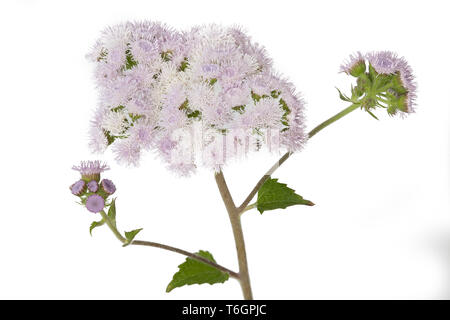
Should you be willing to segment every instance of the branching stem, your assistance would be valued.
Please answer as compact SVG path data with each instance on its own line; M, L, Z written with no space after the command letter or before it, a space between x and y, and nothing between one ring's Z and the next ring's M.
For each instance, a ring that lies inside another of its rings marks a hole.
M215 179L224 203L228 213L235 241L238 259L239 269L239 275L238 279L240 283L244 297L244 299L249 300L253 299L251 287L246 252L240 216L245 212L256 207L256 204L248 205L262 186L270 177L292 154L292 152L287 152L265 173L239 207L236 207L233 200L227 185L222 171L215 174ZM308 138L312 137L324 128L358 108L359 104L352 104L352 105L320 124L308 133Z
M233 278L239 280L239 274L205 258L190 252L174 247L154 242L138 240L133 240L129 245L136 245L153 247L177 253L207 264L229 274ZM126 245L127 239L122 236L105 212L102 210L100 213L105 222L116 237L119 241Z
M279 167L294 153L292 152L286 152L267 172L263 175L249 194L243 202L238 209L239 212L243 213L250 202L254 197L262 186ZM360 105L356 104L352 104L352 105L325 121L320 124L310 131L307 138L311 138L323 129L346 115L360 107Z
M243 213L256 207L256 203L249 205L250 201L254 198L260 188L270 177L292 154L292 152L287 152L268 170L258 182L240 206L236 207L227 185L222 171L215 174L215 179L223 201L227 210L229 217L235 241L239 267L239 274L193 253L174 247L154 242L138 240L133 240L130 245L150 246L177 253L191 258L209 265L229 274L233 278L237 279L241 286L244 298L251 301L253 297L250 281L245 244L240 217ZM329 125L348 114L359 107L356 103L352 105L320 124L311 131L307 136L310 138ZM118 240L127 245L129 241L121 235L106 213L102 210L100 213L105 222L114 234Z

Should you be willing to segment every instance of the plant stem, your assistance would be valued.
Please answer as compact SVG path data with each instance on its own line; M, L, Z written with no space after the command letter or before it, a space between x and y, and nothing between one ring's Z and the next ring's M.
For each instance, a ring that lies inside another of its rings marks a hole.
M260 179L244 201L237 210L243 213L245 209L250 202L262 186L279 167L294 153L292 152L286 152ZM323 122L317 126L308 133L308 138L312 138L316 134L323 129L346 115L355 110L360 106L356 104L352 104L352 105L343 110L327 120Z
M190 252L174 247L154 242L138 240L133 240L129 245L136 245L154 247L173 252L186 256L209 265L229 274L233 278L239 280L239 274L220 265L205 258ZM105 222L110 229L119 241L123 243L127 243L127 239L122 236L115 226L103 210L100 213Z
M245 300L252 300L253 298L250 281L244 238L242 228L240 217L240 211L236 207L228 188L222 171L215 174L215 179L224 203L228 213L234 237L238 259L239 269L239 280L243 294Z
M123 243L126 243L127 239L123 237L117 229L115 225L113 225L113 224L103 209L100 213L103 219L107 225L116 237L117 239Z
M317 126L312 130L308 133L309 138L310 138L329 125L333 123L346 115L355 110L361 106L358 104L352 104L352 105L343 110L327 120Z
M239 212L239 215L242 215L243 213L256 207L257 205L258 204L254 203L253 204L246 206L243 210Z
M250 193L247 197L239 207L238 210L239 212L243 212L247 206L253 198L264 183L268 180L275 170L279 167L289 158L292 153L291 152L287 152L269 169L257 183Z
M239 280L239 274L224 267L207 259L190 252L177 248L162 244L154 242L137 240L135 240L130 244L133 245L148 246L162 249L178 253L202 262L209 265L214 267L217 269L229 274L233 278Z

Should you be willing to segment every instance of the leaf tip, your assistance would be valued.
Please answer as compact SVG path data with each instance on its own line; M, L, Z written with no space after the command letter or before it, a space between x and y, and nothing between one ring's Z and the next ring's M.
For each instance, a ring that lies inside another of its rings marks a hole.
M123 245L123 247L127 246L132 243L135 237L143 228L139 228L128 232L125 232L125 235L126 241Z

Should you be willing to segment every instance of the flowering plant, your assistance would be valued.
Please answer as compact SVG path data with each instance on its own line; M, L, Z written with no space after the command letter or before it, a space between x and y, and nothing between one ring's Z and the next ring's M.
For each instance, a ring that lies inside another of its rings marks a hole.
M137 166L142 150L153 150L169 169L182 176L189 176L202 166L214 171L215 179L229 216L236 244L239 268L237 273L216 263L211 253L204 251L193 253L163 244L135 239L141 228L123 234L117 229L115 199L110 199L116 190L114 183L99 176L110 167L99 161L89 161L73 167L82 177L70 187L71 191L89 211L101 214L101 220L92 223L90 231L106 223L123 245L139 245L156 247L188 256L167 287L168 292L183 285L209 283L221 283L232 277L240 282L245 299L253 299L240 216L245 212L255 208L261 213L295 205L313 206L313 202L305 199L271 176L293 153L302 149L307 141L330 124L357 109L362 109L377 119L374 111L378 108L386 109L389 115L406 115L414 111L416 87L411 69L405 60L388 51L353 54L341 67L341 71L357 79L348 96L338 89L339 97L351 105L305 134L304 102L291 84L274 70L264 48L255 43L239 28L226 28L216 25L196 27L186 32L178 32L158 23L140 22L120 24L105 30L87 57L95 64L95 77L101 100L91 123L90 146L94 152L104 152L110 145L119 163ZM234 203L223 174L223 167L232 160L238 161L250 152L264 150L271 152L285 151L284 156L265 173L239 207ZM250 203L256 195L256 202Z

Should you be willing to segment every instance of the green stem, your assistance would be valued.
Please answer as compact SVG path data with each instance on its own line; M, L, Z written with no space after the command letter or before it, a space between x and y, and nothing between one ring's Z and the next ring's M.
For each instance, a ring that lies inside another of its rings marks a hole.
M239 215L241 215L245 212L250 210L256 207L257 205L258 204L255 203L251 204L247 206L241 211L240 211Z
M288 151L267 171L265 175L263 175L249 194L240 206L239 205L238 211L242 213L245 211L247 206L257 193L261 187L271 176L275 171L294 153ZM348 114L356 109L360 106L356 104L352 104L352 105L343 110L334 116L325 121L319 125L309 132L308 136L310 138L329 125Z
M123 243L125 243L127 242L126 238L123 237L117 229L115 225L113 225L111 221L103 209L100 213L103 219L107 225L113 233L117 239Z
M333 123L346 115L360 107L360 105L358 104L353 104L350 106L338 113L334 116L323 122L310 131L308 135L309 137L310 138L329 125Z

